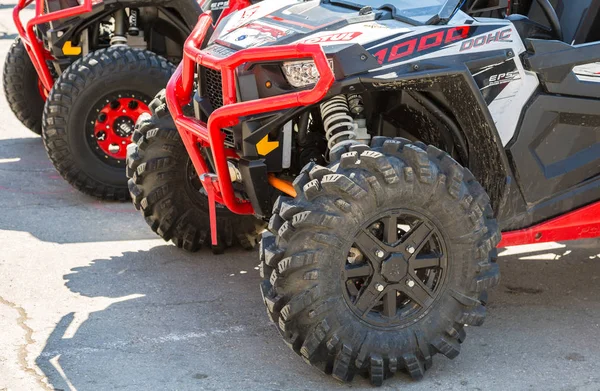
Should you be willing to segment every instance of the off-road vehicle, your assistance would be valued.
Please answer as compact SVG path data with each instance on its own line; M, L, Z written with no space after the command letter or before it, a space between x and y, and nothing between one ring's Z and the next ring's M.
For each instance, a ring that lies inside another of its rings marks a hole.
M3 74L4 90L10 107L23 124L36 133L43 134L44 143L51 160L61 175L75 187L85 193L102 198L123 200L128 198L125 170L126 148L135 124L141 113L148 111L148 105L156 93L164 87L182 55L182 46L203 10L196 0L108 0L104 1L82 0L36 0L35 15L24 27L19 15L34 0L20 0L14 10L14 20L19 34L7 56ZM204 1L202 5L212 12L215 23L228 6L227 2ZM235 2L238 7L250 5L249 0Z
M600 43L595 42L598 0L570 4L559 17L548 0L538 0L532 7L544 15L543 24L517 14L501 19L472 18L460 10L461 0L392 1L327 0L271 0L232 14L213 29L209 15L203 15L184 47L184 57L165 90L150 105L153 116L140 122L129 150L130 191L136 205L159 233L188 232L177 240L196 240L196 232L207 232L205 221L193 219L209 211L213 244L220 240L220 216L227 211L270 220L260 245L261 289L268 313L287 344L310 364L344 382L365 373L376 386L401 369L416 379L421 378L438 352L451 359L459 354L467 326L481 326L486 316L487 291L500 281L496 259L496 247L600 236L600 166L599 162L600 86L596 61L600 61ZM201 193L204 203L196 203L184 189Z

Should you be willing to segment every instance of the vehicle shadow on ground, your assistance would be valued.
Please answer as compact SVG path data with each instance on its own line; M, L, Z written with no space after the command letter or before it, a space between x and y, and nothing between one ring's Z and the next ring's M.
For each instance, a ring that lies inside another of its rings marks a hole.
M214 256L206 251L190 255L166 244L147 251L129 252L117 257L92 261L89 266L76 268L63 278L70 290L90 299L90 313L69 313L56 325L36 363L55 389L101 390L118 388L135 389L221 390L258 389L292 389L299 390L370 388L366 379L357 378L351 386L339 383L309 367L285 346L274 327L268 321L258 289L260 277L255 269L257 254L253 252L230 251L226 255ZM590 306L600 310L600 286L591 279L600 277L598 241L583 245L528 252L502 257L499 261L503 275L501 284L492 295L491 313L487 323L482 328L470 328L462 353L454 362L436 355L433 367L422 382L412 382L404 372L386 382L389 387L407 389L445 386L463 389L470 379L480 379L482 361L488 367L502 366L516 371L533 364L521 361L525 354L553 357L547 350L556 349L556 345L537 340L540 335L530 323L537 324L539 318L529 319L536 309L549 304L569 308L556 314L572 327L600 319L584 319L578 311L590 312ZM572 346L568 355L555 357L558 363L581 357L580 368L594 364L584 362L589 349L596 349L593 340L585 347ZM479 387L483 389L502 383L501 375L490 372ZM558 260L525 261L519 258L545 254L560 256ZM562 337L561 344L588 338L583 332ZM566 266L570 272L570 279L560 279ZM508 328L510 335L508 342L503 330ZM549 333L561 333L561 329L552 331L548 325ZM523 341L515 346L511 340ZM596 331L590 329L592 339Z
M139 214L130 203L104 202L80 193L69 185L57 172L48 158L41 139L37 137L0 140L0 207L3 211L3 216L0 220L0 230L9 230L26 232L43 241L57 243L72 243L125 240L156 239L156 237L148 228ZM51 223L40 224L43 220Z
M70 313L62 317L51 334L36 362L55 389L95 390L120 388L143 389L216 389L299 389L313 389L321 383L336 388L346 387L306 366L283 342L267 317L258 287L260 279L255 252L231 251L221 256L213 256L209 250L190 255L173 246L163 245L145 251L125 253L121 256L92 261L89 266L76 268L64 277L66 286L75 293L111 304L100 310L88 314ZM284 376L269 376L272 371L285 372Z

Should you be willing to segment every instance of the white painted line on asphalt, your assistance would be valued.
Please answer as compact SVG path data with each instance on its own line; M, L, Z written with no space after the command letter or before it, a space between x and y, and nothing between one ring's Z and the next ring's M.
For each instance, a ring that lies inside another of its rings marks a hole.
M57 356L64 355L81 354L122 349L128 347L143 345L155 345L173 342L179 342L197 339L202 339L219 335L231 334L235 333L239 334L244 332L245 328L242 326L235 326L223 329L216 329L204 332L192 332L181 334L177 334L173 333L162 336L154 337L141 337L134 340L119 340L107 343L94 347L82 347L66 348L60 351L49 351L43 352L38 356L51 359Z

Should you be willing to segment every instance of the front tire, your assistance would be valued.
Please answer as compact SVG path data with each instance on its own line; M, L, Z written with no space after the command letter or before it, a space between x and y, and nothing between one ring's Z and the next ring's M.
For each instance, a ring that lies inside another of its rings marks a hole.
M152 116L147 115L141 118L136 127L133 137L135 143L128 146L127 171L131 196L136 208L141 211L152 230L166 241L170 240L177 246L191 252L197 251L204 246L210 246L210 225L208 200L177 130L167 108L164 91L160 92L150 105ZM221 253L228 247L238 245L247 250L255 249L259 236L266 224L253 216L241 216L233 213L223 206L217 204L218 246L212 246L213 253Z
M308 165L294 182L298 195L295 199L283 197L277 201L269 227L271 234L263 235L260 252L263 296L270 317L290 347L312 365L341 381L351 381L356 374L369 374L372 383L378 385L398 370L405 369L414 379L420 379L431 365L433 354L440 353L451 359L457 356L465 336L464 325L481 325L485 316L485 298L488 290L499 282L499 270L494 257L500 235L487 195L469 171L463 168L444 152L421 144L413 145L407 140L375 137L370 147L357 144L328 167Z
M5 60L3 75L3 83L5 95L11 110L20 121L26 127L36 134L41 135L42 131L42 116L44 108L44 98L41 94L41 89L38 75L30 58L20 38L17 38L11 46Z
M43 120L43 140L50 159L61 176L80 192L102 199L124 201L129 198L126 174L126 149L138 117L149 110L147 106L155 94L165 86L174 70L174 66L163 58L149 51L123 47L114 47L96 51L74 62L57 80L46 102Z

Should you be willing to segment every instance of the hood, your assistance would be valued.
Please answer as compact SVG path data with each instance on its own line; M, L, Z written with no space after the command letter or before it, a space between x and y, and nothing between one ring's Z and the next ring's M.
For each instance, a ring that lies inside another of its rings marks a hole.
M299 43L318 43L324 46L351 43L365 44L395 35L408 33L414 30L414 26L409 25L393 19L375 21L373 16L359 16L358 11L328 4L320 4L320 1L284 0L267 0L233 14L221 22L212 37L210 43L216 43L234 50L240 50L254 47L258 47Z

